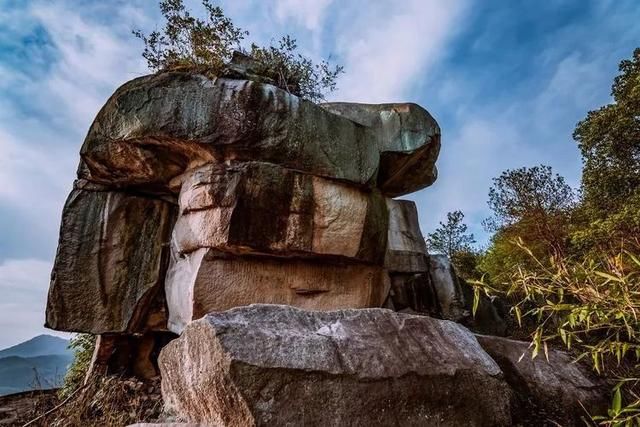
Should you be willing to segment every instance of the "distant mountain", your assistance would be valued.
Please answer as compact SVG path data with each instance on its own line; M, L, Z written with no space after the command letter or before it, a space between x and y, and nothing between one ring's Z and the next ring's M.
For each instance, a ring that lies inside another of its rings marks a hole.
M48 355L69 355L74 353L68 348L69 340L49 335L39 335L29 340L0 351L0 358L12 356L27 357L32 357Z
M60 387L64 378L66 372L73 359L72 355L47 355L27 358L12 356L0 359L0 395L10 394L33 389L47 389Z
M56 388L60 386L68 368L73 359L73 351L68 348L69 341L64 339L48 335L40 335L22 343L0 351L0 395L10 394L33 389L43 389Z

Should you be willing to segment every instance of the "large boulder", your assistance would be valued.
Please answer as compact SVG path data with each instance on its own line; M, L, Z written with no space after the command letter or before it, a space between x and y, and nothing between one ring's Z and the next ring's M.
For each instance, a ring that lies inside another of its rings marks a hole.
M213 311L219 311L255 303L286 304L312 310L329 310L347 308L381 307L389 293L389 282L386 272L379 266L364 264L319 262L314 260L261 257L244 257L230 256L211 249L201 249L189 254L178 255L173 252L165 283L165 288L169 313L168 326L171 331L180 334L188 323Z
M51 278L46 314L46 326L57 330L87 332L96 334L137 331L147 323L154 301L162 290L163 280L169 253L167 249L174 216L174 206L165 201L118 191L101 191L76 188L70 195L64 207L58 249ZM84 187L82 182L75 187Z
M435 164L440 145L440 129L428 112L415 104L386 104L378 106L363 106L353 103L353 108L370 110L381 119L355 122L345 108L321 107L268 84L245 80L213 78L191 73L167 72L135 79L120 87L101 110L90 129L81 151L83 162L79 170L80 177L97 182L120 186L166 189L171 181L195 163L256 160L273 163L319 176L347 181L357 185L377 186L390 196L405 194L430 185L435 179Z
M589 367L575 362L569 354L551 348L548 352L548 361L543 354L533 360L528 343L499 337L477 335L480 344L502 369L506 380L515 392L513 409L515 418L525 425L541 425L553 420L553 425L585 425L584 421L590 420L587 410L592 415L605 413L608 406L607 388L603 382L594 376Z
M252 305L209 315L190 324L179 338L173 341L162 350L159 360L163 397L167 408L185 421L225 426L277 425L339 426L343 425L364 426L375 425L510 426L510 390L502 380L500 368L481 348L473 335L460 325L423 316L404 315L383 309L375 309L311 312L288 306Z
M233 253L269 253L278 255L311 257L330 256L343 257L380 265L384 257L388 224L385 200L376 190L367 192L341 183L292 171L272 164L256 162L248 162L232 165L210 164L194 170L184 178L179 196L180 214L173 230L173 241L179 253L189 253L201 248L211 248Z

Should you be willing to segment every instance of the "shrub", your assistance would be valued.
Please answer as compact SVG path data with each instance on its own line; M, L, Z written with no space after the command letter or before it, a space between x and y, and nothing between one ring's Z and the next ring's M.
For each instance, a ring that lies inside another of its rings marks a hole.
M74 350L74 359L68 370L62 387L59 394L61 398L66 398L82 386L91 362L96 341L96 336L91 334L77 334L71 341L69 347Z
M206 19L195 18L184 5L183 0L162 0L159 4L165 23L163 29L154 31L146 35L139 30L132 31L134 35L143 41L145 46L142 55L151 70L156 72L161 71L181 70L210 73L216 75L223 73L235 50L242 50L241 43L249 33L235 26L231 19L225 16L221 8L212 4L210 0L201 0L206 12ZM262 65L260 73L272 79L275 85L305 99L315 102L324 101L324 95L335 90L337 76L343 72L343 67L338 65L332 67L325 59L317 65L310 59L296 52L297 48L296 40L288 36L284 36L277 45L263 47L253 44L248 52L244 52Z
M630 423L640 424L640 396L636 393L640 378L635 374L640 358L640 325L638 318L640 307L640 259L627 251L600 261L588 260L577 262L566 259L552 259L549 264L541 261L518 239L513 243L532 260L534 267L519 265L511 271L511 279L505 288L491 287L482 281L473 282L477 302L480 292L506 295L513 303L512 312L520 325L526 317L534 320L534 329L531 334L532 344L532 357L547 353L549 344L557 341L577 353L577 359L589 358L595 370L599 373L619 378L619 383L614 390L611 407L607 416L593 417L604 425L626 425Z

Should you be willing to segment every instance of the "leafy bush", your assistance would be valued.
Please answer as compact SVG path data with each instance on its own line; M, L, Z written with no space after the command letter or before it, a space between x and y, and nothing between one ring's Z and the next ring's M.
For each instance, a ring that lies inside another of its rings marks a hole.
M59 394L61 398L66 398L82 386L87 372L90 366L96 341L96 336L91 334L77 334L71 341L69 347L74 350L74 359L64 379L64 382Z
M640 357L640 324L637 319L640 308L640 259L631 253L623 252L613 257L596 262L592 260L577 262L566 259L552 260L550 265L539 260L529 248L519 239L513 243L529 257L535 267L518 266L512 270L509 282L503 287L491 286L482 281L474 281L476 302L481 291L491 295L501 294L513 301L512 313L520 324L527 318L532 319L535 326L531 334L532 344L532 357L547 353L550 342L558 342L577 353L577 359L589 358L595 370L610 377L619 377L620 382L613 392L611 408L606 416L594 417L604 425L626 425L630 423L640 424L640 397L637 390L640 379L636 373Z
M309 59L296 52L297 46L296 40L284 35L277 46L261 47L253 44L249 55L262 65L261 73L268 76L272 76L276 86L296 95L314 102L319 102L323 100L325 91L331 92L336 89L336 78L344 71L342 66L331 67L328 61L322 60L319 64L315 64Z
M216 75L223 73L235 50L242 50L241 43L249 33L235 26L219 6L214 6L210 0L201 0L206 12L206 19L195 18L184 5L183 0L161 0L159 5L166 24L161 31L156 30L147 35L139 30L132 31L134 35L142 40L145 46L142 56L146 59L150 69L155 72L162 71L181 70L210 73ZM277 45L263 47L253 44L248 52L242 51L261 64L260 74L270 78L275 85L293 94L315 102L323 101L325 94L336 89L336 79L343 70L342 66L331 66L328 61L323 60L318 64L296 52L297 48L296 40L284 35Z

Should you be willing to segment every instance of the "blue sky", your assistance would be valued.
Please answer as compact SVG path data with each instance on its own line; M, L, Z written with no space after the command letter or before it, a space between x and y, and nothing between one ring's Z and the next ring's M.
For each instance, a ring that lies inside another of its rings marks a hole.
M586 112L610 101L610 85L620 59L627 58L640 43L640 3L636 0L584 0L562 1L406 0L401 2L381 0L227 0L220 3L235 23L251 32L251 39L265 43L287 32L297 38L302 51L313 58L330 56L346 66L333 100L372 102L415 101L429 110L439 122L443 132L438 181L433 186L410 196L418 204L423 232L431 231L449 210L462 209L471 228L481 242L487 241L480 223L488 214L486 201L491 179L505 169L547 163L577 187L581 163L571 132ZM130 35L131 28L150 30L160 23L155 1L4 0L0 6L0 348L41 333L49 273L55 252L61 209L74 177L80 145L96 112L120 83L146 73L140 43Z

